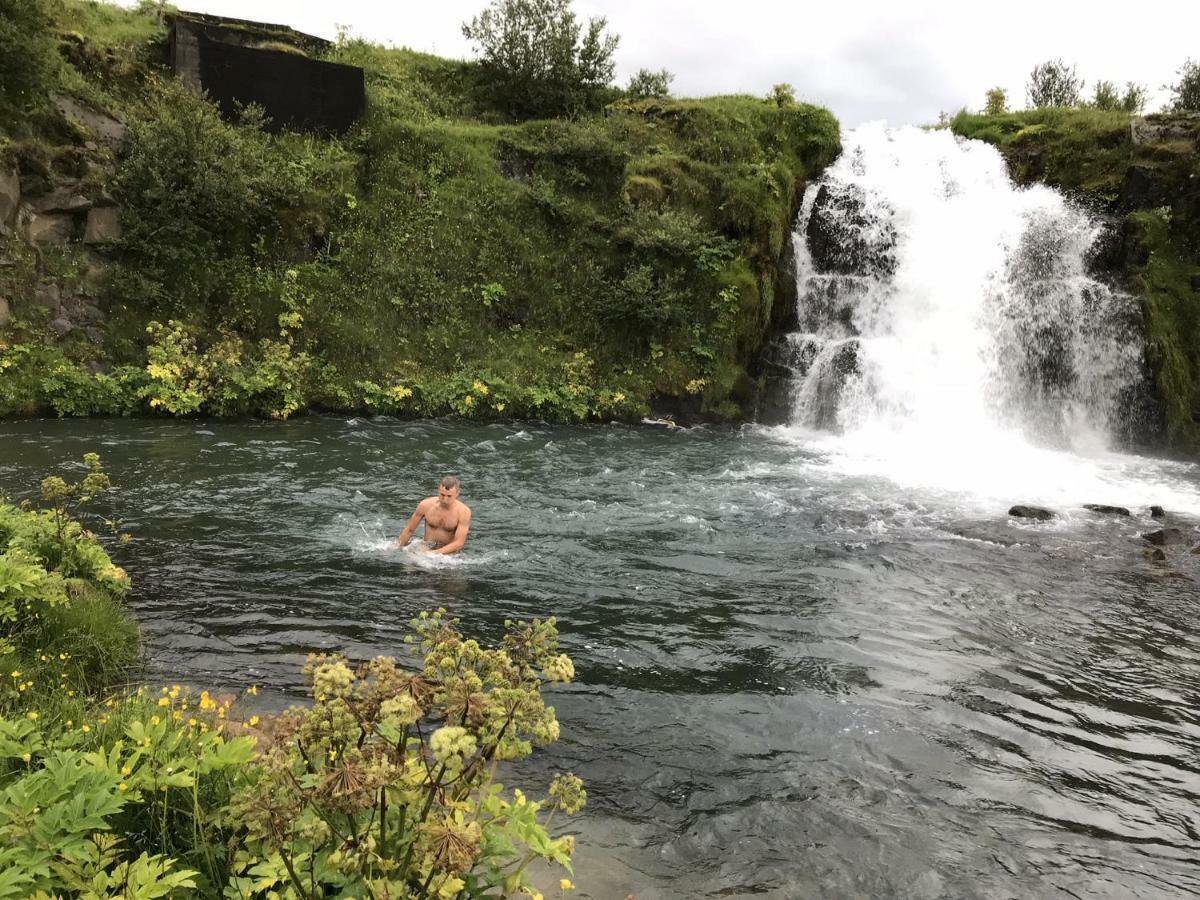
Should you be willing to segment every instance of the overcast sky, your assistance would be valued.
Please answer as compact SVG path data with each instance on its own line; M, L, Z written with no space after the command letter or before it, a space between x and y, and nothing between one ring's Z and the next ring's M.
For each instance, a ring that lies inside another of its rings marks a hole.
M1190 55L1200 60L1200 0L1162 0L1152 3L1065 0L1002 0L990 4L959 0L722 0L575 0L580 16L604 15L621 38L617 56L619 83L640 67L670 69L676 76L672 91L681 96L738 93L765 94L775 82L794 84L798 98L829 106L847 127L872 119L921 124L963 107L980 108L986 89L1002 85L1018 107L1023 104L1026 75L1035 64L1057 55L1076 65L1090 87L1098 79L1138 81L1151 89L1151 110L1160 107L1181 63ZM486 5L486 0L184 0L182 9L286 24L331 39L340 23L368 40L463 58L473 55L460 26Z

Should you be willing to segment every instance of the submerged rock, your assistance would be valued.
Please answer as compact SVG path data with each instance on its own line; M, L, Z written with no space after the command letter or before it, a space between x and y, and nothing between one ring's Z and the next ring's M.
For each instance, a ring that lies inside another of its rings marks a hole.
M1131 516L1129 509L1123 507L1100 504L1084 504L1084 508L1097 513L1109 515Z
M1142 534L1143 539L1153 545L1160 546L1182 543L1184 540L1184 534L1177 528L1165 528L1159 530Z
M1165 552L1160 548L1156 548L1153 550L1146 550L1142 552L1145 558L1156 561L1166 561L1167 558Z
M1015 505L1009 509L1008 515L1013 517L1034 519L1040 521L1046 521L1054 518L1056 514L1052 511L1044 508L1027 505Z
M1156 505L1152 505L1150 508L1150 514L1153 519L1161 519L1165 517L1165 512L1162 506Z

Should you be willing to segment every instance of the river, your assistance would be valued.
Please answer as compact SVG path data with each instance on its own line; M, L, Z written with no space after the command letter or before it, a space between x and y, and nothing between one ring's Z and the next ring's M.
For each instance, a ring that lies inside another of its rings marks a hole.
M532 759L519 775L532 785L567 767L586 779L591 801L581 818L577 878L583 896L657 898L709 896L840 897L1184 896L1200 889L1200 650L1196 584L1200 557L1172 547L1166 564L1145 559L1139 533L1156 527L1145 504L1160 501L1188 532L1200 510L1200 476L1193 466L1131 457L1044 453L1043 471L1057 459L1060 486L1027 496L922 485L927 479L874 473L859 445L793 428L677 429L470 424L314 417L287 423L64 421L0 423L0 488L25 495L42 475L94 448L101 453L119 490L112 506L136 540L118 553L136 581L132 603L147 633L150 677L218 687L262 685L268 707L300 697L299 667L308 650L340 650L356 658L401 653L404 624L418 610L445 605L479 637L496 637L505 618L557 615L579 680L553 694L564 738ZM439 565L388 547L416 501L446 471L459 473L476 517L464 555ZM1059 518L1045 525L1008 518L1007 505L1017 500L1058 502ZM1080 508L1086 501L1129 504L1131 518L1097 515ZM1104 492L1063 499L1064 485Z

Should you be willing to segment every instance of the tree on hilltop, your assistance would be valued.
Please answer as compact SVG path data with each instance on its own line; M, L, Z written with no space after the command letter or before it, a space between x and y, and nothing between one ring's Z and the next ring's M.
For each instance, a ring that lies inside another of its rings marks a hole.
M985 101L984 114L990 116L1002 115L1008 112L1007 99L1006 91L1000 87L994 87L986 92Z
M626 92L630 99L636 100L649 99L664 99L670 97L670 86L675 76L665 68L657 71L641 68L630 79Z
M1069 66L1061 59L1047 61L1033 68L1027 84L1027 97L1029 105L1035 108L1052 107L1067 107L1078 106L1086 82L1078 77L1074 65Z
M1187 111L1200 112L1200 62L1188 58L1178 72L1179 80L1176 84L1166 86L1172 91L1171 108L1176 111Z
M1096 109L1112 111L1121 111L1136 115L1144 108L1147 98L1147 92L1146 88L1133 82L1127 82L1124 93L1120 93L1113 82L1106 80L1099 80L1094 87L1093 98L1088 105Z
M606 33L607 21L604 17L590 18L585 28L571 9L571 0L493 0L492 5L461 27L464 35L475 44L490 78L490 87L497 107L517 118L552 117L596 107L604 89L611 84L615 70L614 55L620 36Z

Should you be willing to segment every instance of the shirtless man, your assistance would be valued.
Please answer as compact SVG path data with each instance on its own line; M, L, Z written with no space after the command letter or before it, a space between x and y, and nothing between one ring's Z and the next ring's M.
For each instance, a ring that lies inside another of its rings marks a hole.
M429 548L426 552L443 555L455 554L464 546L469 529L472 515L470 508L457 499L460 491L458 478L448 475L441 479L438 489L438 495L421 501L397 541L402 548L408 544L421 520L425 521L424 539Z

